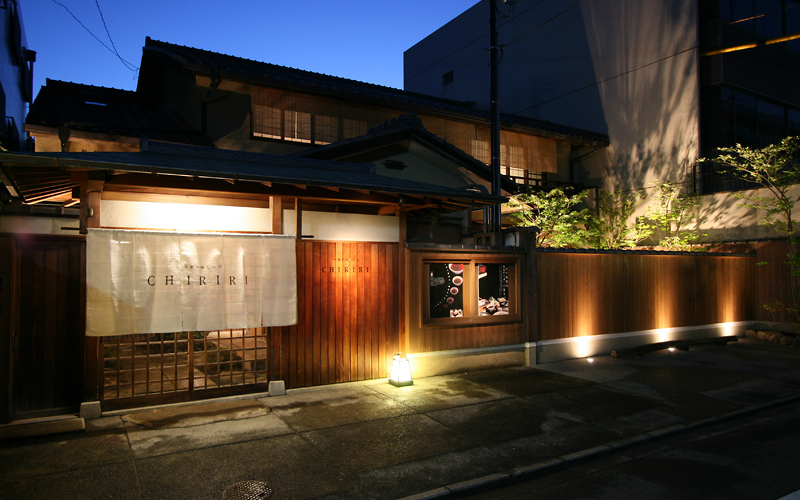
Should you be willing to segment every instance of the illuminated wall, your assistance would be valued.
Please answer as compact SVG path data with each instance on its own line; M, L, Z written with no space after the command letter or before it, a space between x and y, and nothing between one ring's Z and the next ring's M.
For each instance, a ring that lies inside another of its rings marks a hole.
M101 226L109 228L125 228L193 231L272 232L271 209L168 203L135 202L112 200L103 200L101 206ZM303 212L303 234L318 240L388 242L399 242L399 221L397 217L317 212ZM284 210L284 234L295 234L295 218L293 210Z

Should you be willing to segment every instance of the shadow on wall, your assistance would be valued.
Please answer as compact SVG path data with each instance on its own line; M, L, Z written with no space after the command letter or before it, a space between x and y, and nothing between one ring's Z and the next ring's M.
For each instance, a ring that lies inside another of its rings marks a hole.
M599 92L612 144L606 154L607 163L602 171L585 170L586 180L602 180L601 186L607 190L644 188L655 180L681 182L685 180L699 154L697 63L696 35L697 15L695 1L669 2L625 0L617 2L587 2L581 5L597 79L601 82Z

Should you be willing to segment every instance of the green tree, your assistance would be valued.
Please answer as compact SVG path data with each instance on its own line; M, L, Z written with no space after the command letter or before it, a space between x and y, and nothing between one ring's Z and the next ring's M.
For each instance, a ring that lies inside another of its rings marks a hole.
M767 190L769 196L759 196L757 192L753 194L743 192L733 194L742 201L741 206L763 210L762 224L772 228L787 239L789 245L788 262L791 279L792 307L788 309L794 312L800 323L800 256L798 256L798 240L795 235L799 222L793 218L793 210L799 198L791 193L792 186L800 183L800 137L786 137L780 143L770 145L760 149L752 149L738 144L734 147L719 148L720 153L716 158L700 160L716 162L724 167L726 171L745 181Z
M640 241L650 236L652 230L639 224L629 222L639 202L644 198L644 193L633 191L617 191L613 192L600 192L597 199L595 212L589 219L587 223L587 233L589 245L594 248L613 249L633 247Z
M697 208L699 204L699 196L691 194L682 194L679 186L668 181L662 182L657 180L651 184L655 193L652 203L647 207L643 219L638 225L640 231L650 231L658 245L674 251L692 250L694 245L701 235L689 228L698 225L698 220Z
M532 191L512 197L508 205L518 210L510 216L517 226L538 228L538 233L536 239L536 245L540 247L578 247L583 246L586 239L585 225L589 217L589 208L580 208L588 195L588 190L570 195L559 187L547 192L538 192Z

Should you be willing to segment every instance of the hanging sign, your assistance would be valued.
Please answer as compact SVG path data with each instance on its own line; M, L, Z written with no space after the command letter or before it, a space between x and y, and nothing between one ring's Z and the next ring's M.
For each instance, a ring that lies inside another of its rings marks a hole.
M208 331L266 326L285 326L297 323L297 295L295 238L290 236L189 233L90 229L87 238L87 280L86 335L94 336L191 331Z

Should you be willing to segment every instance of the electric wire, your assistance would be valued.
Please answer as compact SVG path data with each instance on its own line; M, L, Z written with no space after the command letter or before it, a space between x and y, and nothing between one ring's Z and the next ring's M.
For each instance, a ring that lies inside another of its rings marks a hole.
M128 70L136 72L139 68L122 57L116 49L115 46L113 49L101 40L76 16L68 7L58 0L52 0L52 2L66 10L70 15L82 27L98 42L110 52L116 56ZM100 13L101 19L112 46L114 45L99 6L98 0L94 0Z
M574 90L518 110L511 114L520 113L571 95L626 75L655 64L659 63L687 52L700 48L699 45L694 46L637 67L611 77L604 79ZM787 9L799 6L800 4L794 4L779 9L767 12L748 18L730 21L726 24L715 34L703 38L707 40L711 38L720 32L725 28L735 24L760 17L777 12L784 11ZM532 31L539 28L537 27L530 31ZM503 44L504 47L509 44Z
M602 84L615 79L664 61L666 60L691 51L699 49L697 45L691 47L648 63L642 65L611 77L604 79L557 96L516 111L510 114L516 114L551 102Z
M483 31L476 38L460 47L452 53L445 56L422 69L413 75L405 79L407 80L415 78L425 72L441 63L455 54L478 42L488 35L490 29L488 27ZM548 0L540 0L540 1L524 10L518 13L521 15L537 7ZM498 29L503 27L507 23L512 21L510 20L503 24L499 24ZM516 3L511 7L516 9ZM488 51L490 49L484 49Z
M503 47L506 47L515 43L554 20L567 12L583 2L585 0L580 0L561 12L557 14L533 28L522 34L509 42L502 44Z

